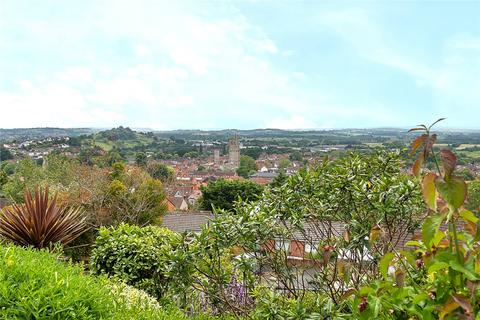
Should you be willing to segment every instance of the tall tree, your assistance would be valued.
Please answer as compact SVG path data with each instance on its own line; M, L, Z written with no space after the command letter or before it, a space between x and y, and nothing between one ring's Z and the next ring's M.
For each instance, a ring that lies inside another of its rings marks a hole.
M237 174L245 178L247 178L257 170L257 167L255 161L252 157L244 155L243 154L240 158L240 165L238 169L237 170Z

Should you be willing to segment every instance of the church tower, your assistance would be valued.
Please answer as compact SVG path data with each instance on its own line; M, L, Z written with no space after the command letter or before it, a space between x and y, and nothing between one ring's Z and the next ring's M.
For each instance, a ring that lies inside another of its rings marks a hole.
M232 169L235 169L239 168L240 164L240 150L239 139L238 135L235 134L234 136L229 139L228 153L229 155L229 164Z

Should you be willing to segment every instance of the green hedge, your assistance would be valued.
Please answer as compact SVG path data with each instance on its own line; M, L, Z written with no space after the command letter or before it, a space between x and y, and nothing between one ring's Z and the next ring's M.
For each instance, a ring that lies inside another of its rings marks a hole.
M141 291L123 284L116 283L104 277L96 277L85 274L83 267L64 263L51 253L18 247L11 245L0 245L0 319L165 319L185 319L182 313L175 311L167 312L161 309L156 300Z
M137 288L141 289L158 298L162 298L167 291L169 286L173 280L170 275L171 259L172 255L180 241L180 236L170 230L153 226L141 227L124 224L120 224L117 228L112 227L100 229L91 257L91 271L97 274L105 274L116 277Z

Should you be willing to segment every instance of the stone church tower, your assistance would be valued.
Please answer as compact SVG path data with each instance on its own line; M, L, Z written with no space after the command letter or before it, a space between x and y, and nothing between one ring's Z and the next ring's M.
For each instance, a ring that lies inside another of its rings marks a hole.
M220 151L219 149L215 149L213 150L214 158L214 164L216 165L220 165Z
M234 136L229 139L228 153L229 157L228 159L229 165L232 169L236 169L239 168L240 164L240 150L239 137L235 134Z

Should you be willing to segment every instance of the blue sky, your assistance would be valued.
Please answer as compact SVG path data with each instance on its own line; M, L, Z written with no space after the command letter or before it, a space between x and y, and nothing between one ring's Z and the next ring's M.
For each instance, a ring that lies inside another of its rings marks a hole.
M100 1L38 1L2 0L0 6L0 127L110 127L119 125L157 129L283 128L287 129L365 127L407 127L447 116L445 126L479 128L480 106L480 1L204 1Z

